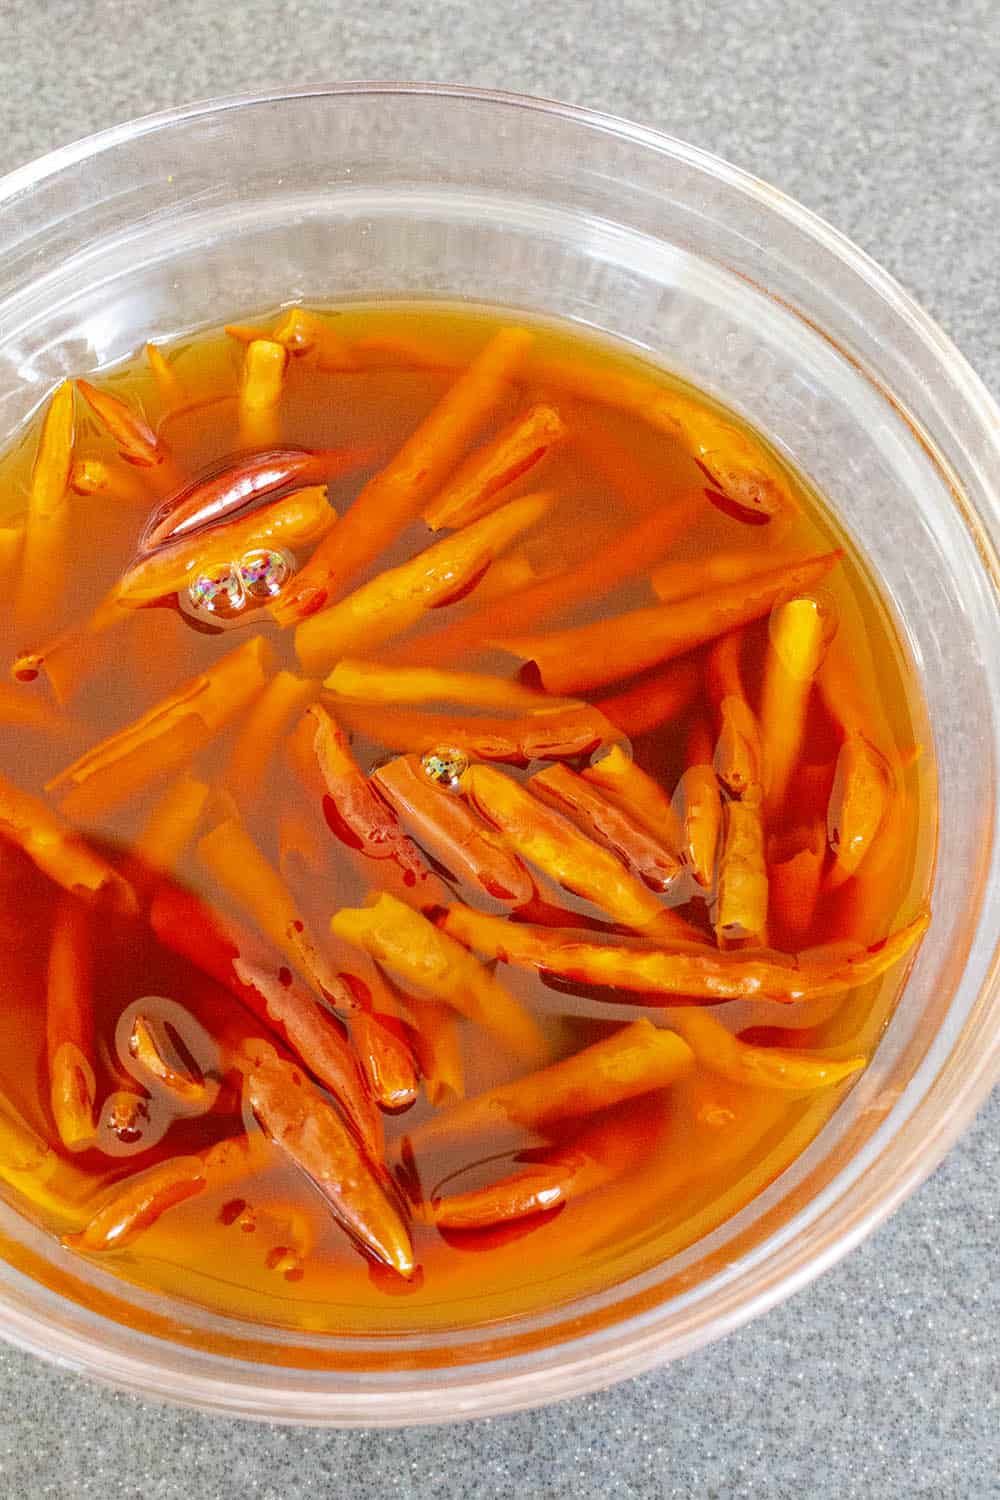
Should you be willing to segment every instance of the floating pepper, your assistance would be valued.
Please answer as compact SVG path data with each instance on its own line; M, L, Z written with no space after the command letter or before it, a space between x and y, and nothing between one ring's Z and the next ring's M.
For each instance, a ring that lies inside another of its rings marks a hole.
M531 968L558 978L650 995L688 997L715 1002L738 999L767 999L788 1003L843 993L881 975L907 955L926 930L929 918L925 912L879 942L833 955L805 951L797 956L763 952L716 953L705 948L659 949L580 941L577 935L512 923L452 904L442 919L443 932L489 957Z

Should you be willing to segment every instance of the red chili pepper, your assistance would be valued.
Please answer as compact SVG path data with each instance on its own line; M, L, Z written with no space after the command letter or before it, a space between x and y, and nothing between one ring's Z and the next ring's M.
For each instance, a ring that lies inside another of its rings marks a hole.
M228 459L189 483L166 499L152 514L141 537L140 551L148 553L167 543L219 522L254 501L292 484L308 485L335 478L366 463L372 455L370 450L356 447L327 450L273 449L236 461Z
M324 813L332 832L347 846L374 860L390 860L399 868L405 889L420 890L426 899L432 899L434 890L440 888L430 867L417 846L402 829L395 812L382 798L354 760L344 733L330 712L323 705L312 705L304 718L313 725L313 746L327 792L324 802Z
M165 879L158 887L151 903L150 923L161 943L184 957L226 989L284 1041L316 1078L335 1095L368 1150L377 1158L381 1147L381 1124L361 1074L359 1063L341 1025L264 945L206 907L197 897ZM352 1009L356 1002L345 987L343 1009Z

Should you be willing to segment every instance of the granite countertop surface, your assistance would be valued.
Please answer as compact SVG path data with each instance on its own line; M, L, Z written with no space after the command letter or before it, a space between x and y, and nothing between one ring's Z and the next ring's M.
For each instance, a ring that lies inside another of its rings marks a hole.
M81 135L153 109L254 86L358 78L433 79L520 90L599 107L661 128L746 167L828 218L888 268L940 322L995 392L1000 391L1000 296L995 235L1000 221L1000 13L995 0L738 0L497 0L488 7L413 0L346 6L342 0L175 0L161 7L127 0L0 5L0 172ZM597 1394L515 1417L420 1430L350 1433L244 1424L157 1406L99 1388L0 1344L0 1499L83 1496L99 1500L208 1500L235 1495L282 1500L318 1495L465 1497L633 1496L821 1500L1000 1496L997 1185L1000 1180L999 1094L927 1183L845 1262L747 1328L684 1362Z

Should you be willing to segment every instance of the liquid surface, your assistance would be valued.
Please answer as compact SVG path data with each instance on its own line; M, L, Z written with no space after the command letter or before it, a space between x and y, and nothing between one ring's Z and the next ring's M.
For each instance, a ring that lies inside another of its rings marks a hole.
M65 822L58 838L12 795L0 795L1 1127L4 1195L80 1255L146 1288L279 1329L398 1333L483 1324L604 1288L692 1244L769 1184L826 1121L875 1047L902 987L917 931L881 973L877 947L923 912L934 846L933 768L919 687L868 572L816 498L747 427L667 376L560 328L533 326L470 393L468 369L510 321L468 309L379 306L203 337L98 379L133 425L72 390L72 453L47 493L38 458L42 415L0 464L1 649L15 671L0 692L0 775ZM355 1047L371 1136L366 1154L349 1128L317 1180L317 1149L290 1135L289 1087L333 1111L310 1049L241 998L233 951ZM110 771L80 758L242 647L246 680L110 751ZM278 449L327 457L255 496L219 483L180 509L184 487ZM156 912L191 890L237 930L221 961ZM118 887L84 890L46 850L80 834L134 896L136 911L121 915ZM403 1274L382 1263L345 1161L356 1153L378 1216L387 1211L413 1251ZM593 953L566 954L570 940L607 953L667 955L655 983L611 977ZM461 1103L594 1048L569 1084L563 1074L474 1110ZM313 517L258 535L245 522L308 488ZM315 486L328 482L328 502L342 517L362 495L376 521L342 535ZM190 561L159 596L142 571L181 549ZM74 1133L52 1092L60 1076L91 1125ZM219 1162L211 1147L247 1135L251 1154ZM180 1157L179 1190L142 1191ZM416 936L392 904L369 905L380 891L419 914ZM373 584L430 547L427 565ZM126 575L138 591L96 611ZM452 974L459 947L481 978ZM476 929L468 909L505 924ZM516 1019L499 1020L498 984Z

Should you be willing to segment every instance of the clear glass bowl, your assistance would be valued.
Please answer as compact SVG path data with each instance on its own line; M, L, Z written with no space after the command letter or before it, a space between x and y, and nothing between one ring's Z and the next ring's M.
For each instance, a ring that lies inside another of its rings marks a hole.
M0 440L6 440L61 376L120 360L151 334L165 336L282 302L380 296L456 296L579 320L642 351L739 408L816 482L869 555L924 678L939 771L940 839L931 930L875 1061L809 1149L748 1207L685 1253L608 1291L539 1316L434 1338L288 1338L169 1304L78 1263L0 1204L0 1303L5 1336L27 1349L142 1394L271 1419L362 1425L417 1423L512 1410L601 1386L697 1348L789 1295L851 1248L924 1177L955 1139L996 1077L1000 1007L998 992L997 713L1000 697L997 561L1000 414L963 358L889 277L833 230L764 184L701 152L643 128L554 104L446 87L352 85L210 102L128 124L52 154L0 182Z

